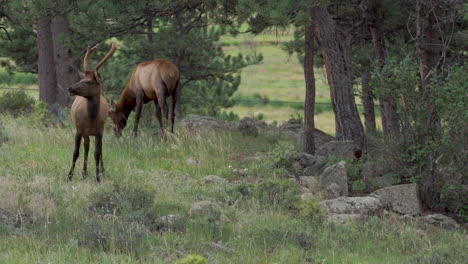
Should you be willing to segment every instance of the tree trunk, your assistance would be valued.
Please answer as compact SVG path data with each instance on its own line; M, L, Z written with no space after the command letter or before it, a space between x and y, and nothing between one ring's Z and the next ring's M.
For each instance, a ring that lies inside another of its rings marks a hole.
M379 99L381 112L382 124L384 139L392 141L398 139L400 135L399 120L395 95L390 92L392 91L384 91ZM371 20L369 27L375 52L378 60L380 70L384 67L386 60L386 53L384 36L381 27L382 21L380 13L380 1L374 1L372 6L369 11Z
M56 74L54 65L54 56L53 41L51 29L50 25L52 20L50 16L40 18L37 22L37 34L38 50L39 54L38 59L39 83L39 99L44 102L47 103L50 111L54 112L54 105L56 101L56 89L57 85L56 80Z
M364 107L365 126L367 134L374 134L375 136L376 130L375 109L374 100L374 96L373 91L369 84L371 77L371 72L366 68L362 74L362 99Z
M68 105L70 100L67 91L68 87L80 80L79 79L78 70L74 68L74 62L72 57L72 53L71 49L63 44L63 37L69 34L69 25L66 16L62 15L55 17L52 19L51 28L53 38L54 54L55 69L56 73L57 85L56 92L57 90L56 102L60 107L64 107Z
M355 101L353 90L352 75L352 65L350 57L350 52L349 41L340 36L335 22L328 11L323 7L312 7L313 22L315 27L316 36L318 44L322 52L331 94L333 108L335 113L336 132L338 140L353 140L362 151L365 144L364 130L359 115Z
M304 152L311 154L315 154L314 127L315 94L315 85L313 57L313 44L314 30L313 25L308 25L305 30L305 49L304 66L304 70L306 86L306 93L304 113Z

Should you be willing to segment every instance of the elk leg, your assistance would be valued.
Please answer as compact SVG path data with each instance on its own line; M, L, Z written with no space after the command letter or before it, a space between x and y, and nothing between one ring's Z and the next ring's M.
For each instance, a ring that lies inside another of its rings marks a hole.
M161 130L163 126L162 122L162 118L161 109L158 104L157 101L153 101L155 102L156 112L156 116L158 120Z
M84 162L82 175L83 179L86 179L88 175L88 171L87 167L88 163L88 156L90 144L90 140L89 136L84 136Z
M165 136L166 132L166 128L168 121L168 107L166 103L166 92L163 88L163 90L159 96L158 97L158 104L162 112L163 119L161 120L163 121L162 124L161 128L163 136Z
M179 102L180 92L179 84L177 82L176 87L172 96L172 108L171 125L171 133L174 133L174 126L176 110L177 103Z
M104 176L105 171L103 161L102 148L101 148L100 163L101 174L103 174Z
M136 102L135 119L133 134L134 137L138 136L137 135L138 126L141 115L142 108L143 104L143 99L141 95L137 95Z
M96 180L99 184L100 180L100 163L102 152L102 134L99 134L95 136L95 151L94 156L96 164Z
M75 146L73 155L73 159L72 166L69 172L68 177L68 181L71 181L73 177L75 165L77 160L79 156L79 150L80 148L82 135L80 133L76 133L75 138Z

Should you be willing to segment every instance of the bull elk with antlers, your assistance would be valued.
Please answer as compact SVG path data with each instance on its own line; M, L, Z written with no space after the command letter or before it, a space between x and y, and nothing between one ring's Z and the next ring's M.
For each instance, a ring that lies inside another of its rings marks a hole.
M133 134L137 135L138 126L143 104L154 101L156 106L156 113L161 129L162 135L165 135L168 122L168 107L165 99L170 96L172 97L172 120L171 133L174 129L174 125L176 105L179 101L180 95L180 88L179 84L180 76L179 70L175 64L168 60L162 59L146 62L138 64L120 97L119 101L115 105L112 101L112 108L109 114L114 124L114 130L118 136L121 134L121 130L126 126L128 118L132 110L136 108L135 113L135 120Z
M87 178L87 163L89 148L90 136L95 136L95 151L94 156L96 163L96 181L100 183L100 174L104 172L104 166L102 160L102 141L105 122L108 116L108 105L102 91L102 82L98 71L101 66L113 55L117 48L116 44L112 44L110 51L105 56L91 71L89 68L89 59L96 49L96 47L88 48L83 61L83 67L85 71L84 76L80 81L68 88L69 96L77 95L73 103L71 110L72 119L76 127L75 146L72 166L68 175L68 180L71 181L73 177L76 160L78 159L81 142L82 137L84 140L84 155L83 178Z

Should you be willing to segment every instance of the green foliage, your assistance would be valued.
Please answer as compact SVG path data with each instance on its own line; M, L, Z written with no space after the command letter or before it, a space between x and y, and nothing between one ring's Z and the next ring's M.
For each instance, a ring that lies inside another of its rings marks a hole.
M6 135L2 124L0 124L0 147L5 143L9 140L8 139L7 135Z
M203 257L199 255L195 254L191 254L189 255L188 255L182 259L179 260L174 263L176 264L205 264L209 262Z
M49 126L57 119L49 112L47 104L41 101L38 101L34 106L34 110L30 116L30 120L35 124L41 126Z
M300 216L304 217L306 220L313 221L321 221L326 218L326 213L323 209L320 204L320 200L318 199L307 199L305 200L301 200L298 207L300 211Z
M31 112L33 108L35 103L34 99L26 94L22 89L18 91L10 91L2 93L0 97L0 112L4 113L8 113L14 116L18 116L22 114Z
M300 191L299 187L296 183L289 180L272 179L268 179L263 182L258 184L255 191L254 196L257 199L265 206L267 207L271 206L280 208L289 209L295 208L296 205L300 198L299 197Z
M282 141L278 143L277 143L271 152L268 158L276 168L288 168L290 165L294 157L297 156L297 151L294 150L294 145L291 143L286 141Z
M366 189L366 183L362 180L357 180L353 182L352 187L351 187L353 192L355 192L359 193L360 192L364 192Z
M138 257L145 249L145 241L147 234L147 230L137 223L124 221L116 217L104 218L98 218L92 217L84 222L83 226L75 231L80 245L85 246L94 251L115 252L130 254Z

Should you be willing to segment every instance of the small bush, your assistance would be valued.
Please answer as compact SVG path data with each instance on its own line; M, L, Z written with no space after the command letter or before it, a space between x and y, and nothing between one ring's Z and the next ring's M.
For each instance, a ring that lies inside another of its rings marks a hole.
M277 144L273 149L270 154L269 157L271 161L276 168L288 168L291 164L292 159L296 156L297 156L297 152L294 150L294 146L290 142L282 141Z
M89 207L89 211L94 214L99 215L111 214L120 215L125 215L142 220L146 214L148 210L153 204L154 193L145 188L134 186L130 186L118 184L114 184L109 190L100 190L91 195L90 199L91 203Z
M174 263L176 264L204 264L209 262L203 257L199 255L193 254L189 254L191 255L188 255L182 259L179 260Z
M34 110L30 117L33 124L35 124L41 126L48 126L54 122L55 121L55 117L49 112L48 108L47 103L40 101L34 105Z
M301 200L299 204L300 214L300 216L304 217L306 220L319 221L323 220L326 216L326 212L324 211L320 205L320 201L317 199L308 199L306 200Z
M299 186L295 183L288 180L266 180L256 186L255 196L263 205L268 206L277 206L281 208L285 208L290 209L295 208L295 206L299 200L299 195L300 193Z
M85 246L93 250L109 252L117 251L118 252L132 254L138 257L145 248L145 241L147 230L142 226L134 222L126 222L115 217L110 219L93 217L86 221L83 227L76 230L80 246Z
M4 92L0 97L0 112L4 113L8 113L16 117L22 114L27 113L32 111L34 107L35 101L32 97L28 96L24 91L20 90L21 91L12 91Z
M228 111L221 111L217 116L217 118L221 120L232 121L239 121L240 119L239 115L238 115L231 111L227 112Z

